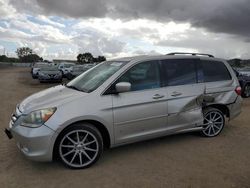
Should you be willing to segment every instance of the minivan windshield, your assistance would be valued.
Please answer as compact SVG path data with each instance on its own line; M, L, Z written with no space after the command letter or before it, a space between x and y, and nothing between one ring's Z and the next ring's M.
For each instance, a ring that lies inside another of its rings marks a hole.
M108 61L102 63L87 71L70 82L65 86L71 88L72 88L77 90L89 93L93 91L99 87L101 85L109 78L120 69L128 62L126 61Z

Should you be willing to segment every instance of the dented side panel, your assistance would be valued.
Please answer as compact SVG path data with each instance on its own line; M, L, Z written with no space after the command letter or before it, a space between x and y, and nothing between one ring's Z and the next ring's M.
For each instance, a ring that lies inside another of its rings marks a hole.
M237 80L232 80L228 81L216 82L206 83L205 86L205 98L209 96L209 97L213 99L214 100L209 101L205 101L207 106L215 104L222 104L227 106L229 110L229 115L230 119L232 119L238 116L241 112L241 109L242 99L240 95L239 97L235 91L235 89L238 85L238 84Z
M205 85L201 83L202 84L197 84L187 85L168 87L168 115L169 113L168 120L168 126L172 127L177 130L179 129L196 127L197 126L202 124L203 122L203 118L202 107L205 89ZM175 93L179 93L178 97L177 95L176 97Z
M214 98L214 101L207 104L214 104L212 103L221 104L227 104L234 103L237 97L237 95L235 91L235 89L237 85L237 83L233 83L236 81L231 80L227 81L215 82L205 83L205 94L206 96L210 96Z

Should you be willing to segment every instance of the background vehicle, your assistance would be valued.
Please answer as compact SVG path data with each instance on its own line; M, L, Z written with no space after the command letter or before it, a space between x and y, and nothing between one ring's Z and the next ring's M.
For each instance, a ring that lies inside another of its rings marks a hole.
M56 156L67 166L71 168L85 168L94 164L100 157L104 147L114 147L126 144L167 135L195 131L199 131L203 136L212 137L219 135L225 126L225 118L233 119L241 113L241 90L238 80L231 67L223 60L204 54L178 55L181 53L173 53L165 56L149 56L129 58L123 58L105 62L98 65L84 74L82 74L67 84L44 90L27 98L18 105L10 123L10 129L5 130L8 136L13 135L19 144L22 152L31 159L42 161L50 161Z
M37 63L36 63L32 66L31 70L32 78L34 79L38 78L38 74L41 68L41 67L48 66L48 63L39 62Z
M250 75L249 77L250 73L249 75L250 72L242 71L244 72L238 71L235 69L233 70L235 71L237 78L238 76L238 79L242 89L242 97L248 98L249 96L250 98Z
M38 78L40 82L62 82L62 74L60 70L59 71L57 66L43 66L45 67L41 67L40 71L38 73Z
M58 67L58 68L62 73L63 77L66 77L67 73L70 71L71 67L75 65L75 63L71 63L63 62L64 63L60 63Z
M76 65L72 67L71 68L67 74L66 75L67 79L71 80L72 79L78 76L89 69L95 66L95 64L88 64L86 65Z

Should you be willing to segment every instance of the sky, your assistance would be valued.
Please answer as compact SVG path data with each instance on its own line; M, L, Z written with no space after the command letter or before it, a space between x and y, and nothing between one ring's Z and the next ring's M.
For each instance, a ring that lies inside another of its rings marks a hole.
M209 53L221 58L250 58L250 0L157 0L44 0L0 0L0 55L5 53L9 56L15 56L15 52L17 48L25 46L32 48L34 52L46 59L50 60L55 59L76 59L77 54L86 52L90 52L95 56L104 55L108 58L141 55L147 55L166 54L172 52L192 52Z

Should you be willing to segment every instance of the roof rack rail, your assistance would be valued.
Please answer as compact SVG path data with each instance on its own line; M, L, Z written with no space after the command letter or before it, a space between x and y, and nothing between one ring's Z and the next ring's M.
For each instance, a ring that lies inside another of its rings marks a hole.
M215 57L213 55L201 53L192 53L178 52L172 52L174 53L170 53L166 55L187 55L198 56L202 56Z

